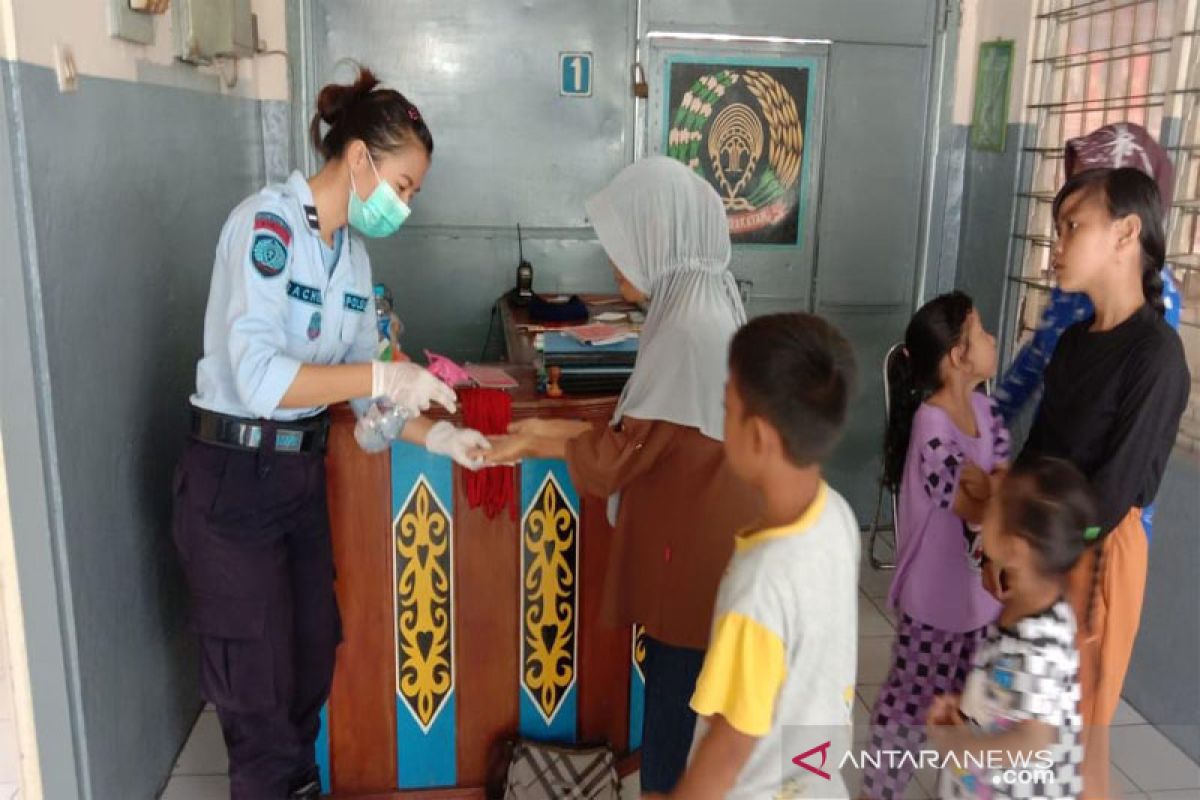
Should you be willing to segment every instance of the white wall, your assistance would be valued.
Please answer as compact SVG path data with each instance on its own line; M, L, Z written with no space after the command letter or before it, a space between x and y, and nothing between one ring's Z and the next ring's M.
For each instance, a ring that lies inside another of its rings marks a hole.
M12 0L0 0L0 59L9 60L15 57L15 43L13 39L13 28L11 19L12 7Z
M108 7L106 0L2 0L0 7L0 57L51 68L55 65L54 46L61 44L71 48L78 72L82 75L132 81L138 80L139 63L182 69L197 69L177 63L173 52L172 11L154 17L154 44L141 45L109 37ZM220 92L238 96L272 100L286 100L288 91L287 70L284 59L273 54L238 61L236 86L229 89L220 81ZM286 50L285 0L252 0L252 7L259 19L259 38L273 50ZM198 67L203 74L219 74L219 66ZM233 66L229 63L223 67L232 76Z
M0 445L0 766L0 783L19 782L22 799L40 798L42 793L33 723L32 704L29 682L28 660L22 623L21 600L18 587L13 536L3 447Z

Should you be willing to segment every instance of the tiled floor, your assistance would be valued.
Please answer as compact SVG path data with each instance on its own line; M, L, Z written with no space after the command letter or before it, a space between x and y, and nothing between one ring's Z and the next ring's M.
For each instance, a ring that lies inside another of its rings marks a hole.
M1200 800L1200 768L1128 705L1122 702L1112 733L1112 785L1115 796L1130 800ZM859 610L859 682L855 718L856 741L865 736L870 710L888 670L895 616L886 607L885 599L891 573L876 572L864 563L860 581ZM178 761L173 775L162 800L225 800L228 796L225 751L215 714L208 709L202 713ZM936 775L931 770L919 773L905 795L910 800L929 800L936 796ZM631 800L639 793L635 775L622 785L622 800ZM853 798L862 777L851 772L847 776ZM0 800L8 798L0 785Z

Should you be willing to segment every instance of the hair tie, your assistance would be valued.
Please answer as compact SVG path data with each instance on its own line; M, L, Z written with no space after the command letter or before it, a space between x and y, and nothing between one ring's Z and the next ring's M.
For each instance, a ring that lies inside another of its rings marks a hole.
M1085 541L1093 541L1099 537L1101 530L1099 526L1090 526L1085 529L1084 534Z
M415 122L421 122L421 115L418 109L414 106L410 106L407 113L410 119Z

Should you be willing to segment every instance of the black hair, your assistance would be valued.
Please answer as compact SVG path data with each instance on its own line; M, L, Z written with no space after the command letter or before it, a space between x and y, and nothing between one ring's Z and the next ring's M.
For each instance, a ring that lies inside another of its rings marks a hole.
M1098 534L1098 508L1092 487L1083 474L1068 460L1039 456L1018 464L1007 476L1000 492L1001 520L1005 533L1018 536L1030 544L1037 556L1039 572L1048 577L1061 578L1071 571L1090 545L1089 534Z
M963 292L955 291L937 297L922 306L911 319L905 331L903 350L887 363L890 400L884 446L884 483L894 490L899 487L904 471L914 415L922 403L941 387L940 365L945 355L962 341L968 317L974 308L973 300Z
M368 69L360 66L356 79L352 84L328 84L321 89L317 99L317 111L310 124L310 135L314 149L327 160L341 156L350 142L356 139L362 140L373 156L395 152L408 145L419 144L428 156L433 155L433 139L423 117L415 105L396 90L379 88L379 79ZM328 128L322 135L321 123L327 124Z
M1082 191L1089 192L1103 190L1109 215L1113 220L1136 214L1141 222L1140 242L1142 253L1142 287L1145 300L1161 315L1165 314L1161 273L1166 257L1166 239L1163 216L1162 200L1158 186L1150 176L1134 167L1088 169L1075 174L1064 185L1055 198L1052 208L1053 218L1057 222L1062 205L1071 196Z
M729 364L731 377L744 403L747 415L763 418L778 432L791 462L801 467L821 462L828 457L841 435L856 382L855 358L851 345L833 325L817 316L803 313L780 313L756 318L741 328L731 342Z

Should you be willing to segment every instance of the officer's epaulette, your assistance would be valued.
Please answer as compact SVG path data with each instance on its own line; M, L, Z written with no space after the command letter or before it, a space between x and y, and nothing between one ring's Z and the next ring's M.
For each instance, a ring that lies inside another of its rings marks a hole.
M319 220L316 207L308 205L303 205L307 223L312 230L319 231Z

